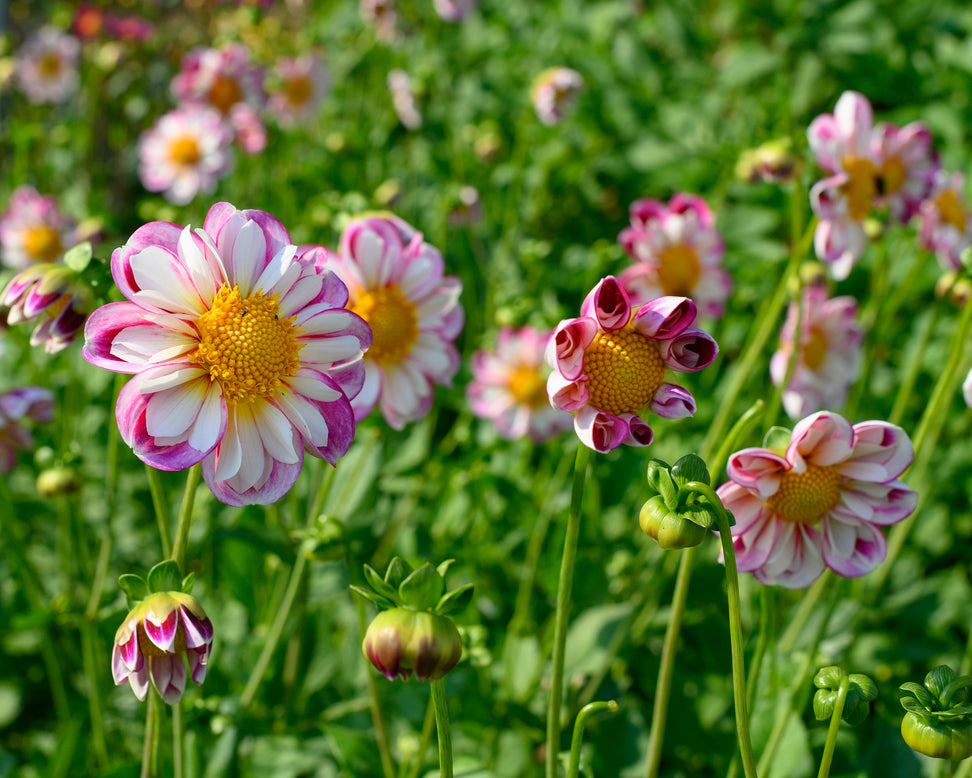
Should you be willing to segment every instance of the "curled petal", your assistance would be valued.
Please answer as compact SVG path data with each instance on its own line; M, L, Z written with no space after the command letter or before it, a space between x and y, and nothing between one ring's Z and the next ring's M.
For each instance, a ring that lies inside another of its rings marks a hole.
M650 406L652 411L663 418L675 419L688 417L694 415L696 408L693 396L686 390L676 385L663 383L655 393Z
M665 296L651 301L640 307L635 314L633 326L638 333L646 337L664 341L679 337L694 321L698 313L695 304L691 299L683 297Z
M840 468L840 472L850 478L884 482L897 478L910 466L914 457L914 450L910 438L899 426L881 421L870 421L854 425L854 440L853 451Z
M663 359L667 368L682 372L696 372L710 365L718 354L718 346L713 338L701 330L693 328L688 328L672 339L663 344Z
M598 283L585 299L581 308L582 317L593 318L601 331L611 331L623 328L631 318L631 306L627 295L618 279L613 276L607 276Z
M850 456L853 449L854 431L849 422L838 414L827 411L820 411L802 420L794 427L787 453L787 460L794 461L797 454L808 462L820 466L831 465L842 462ZM797 470L802 469L794 465Z
M557 370L568 380L573 381L580 377L584 368L584 353L594 340L598 331L596 322L590 318L579 318L562 322L555 330L547 346L546 359L549 365Z
M557 372L552 372L547 380L547 392L552 406L561 410L572 412L578 411L588 403L590 396L586 380L569 381Z
M151 657L149 661L149 672L154 686L164 701L170 705L176 704L182 697L186 682L186 664L182 654L171 654L158 657Z
M844 577L860 577L870 572L883 562L887 554L887 545L883 534L879 528L869 523L855 519L849 519L831 514L823 520L821 524L823 541L822 548L823 559L830 568Z
M627 440L630 434L629 423L622 418L585 406L576 413L574 421L575 430L581 442L586 446L602 453L616 448Z
M635 414L626 415L626 420L628 423L629 433L624 442L627 445L634 447L642 447L647 446L653 441L653 432L648 424Z
M782 474L789 469L787 460L778 454L761 448L747 448L733 454L730 458L727 467L727 472L732 481L746 488L756 491L764 499L777 492Z

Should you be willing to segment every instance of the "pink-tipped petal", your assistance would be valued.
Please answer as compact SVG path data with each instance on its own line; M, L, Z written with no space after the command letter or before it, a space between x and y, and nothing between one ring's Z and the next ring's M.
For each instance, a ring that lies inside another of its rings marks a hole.
M581 308L582 317L594 319L602 331L611 331L623 328L631 318L631 307L627 295L618 279L613 276L607 276L598 283L585 299Z
M581 442L590 448L603 453L612 450L625 442L629 435L629 425L625 420L613 415L585 406L575 414L574 422L575 430Z
M586 380L570 381L557 372L553 372L548 377L546 386L549 399L552 406L561 410L571 412L577 412L586 405L590 398Z
M635 312L633 325L635 330L643 336L663 341L677 338L695 321L697 310L694 301L684 297L664 296L648 302Z
M730 458L727 467L727 472L732 481L746 488L754 490L763 499L767 498L777 491L783 473L789 469L787 460L779 454L760 448L747 448L733 454Z
M844 577L860 577L870 572L883 562L887 554L887 545L884 536L879 528L866 522L831 515L825 518L821 524L823 541L822 548L823 557L828 567Z
M663 344L663 359L667 368L682 372L696 372L710 365L718 354L718 346L713 338L703 331L693 328L687 328L679 335Z
M580 377L584 368L584 353L594 340L598 331L597 324L592 318L580 318L562 322L555 330L547 347L546 356L548 364L560 372L566 380L573 381Z
M664 383L656 391L650 406L652 412L664 418L673 419L686 418L694 415L696 408L694 399L690 392L676 385Z
M163 652L173 652L179 624L179 615L178 610L173 610L167 614L161 614L151 613L147 614L143 622L146 635L153 644Z

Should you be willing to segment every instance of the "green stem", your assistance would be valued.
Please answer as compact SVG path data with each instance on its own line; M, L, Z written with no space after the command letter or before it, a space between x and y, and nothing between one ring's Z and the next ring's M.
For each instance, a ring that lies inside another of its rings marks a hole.
M911 354L906 365L904 378L900 383L889 419L892 424L900 424L905 412L922 365L922 358L925 353L941 314L942 306L938 305L933 307L932 312L925 325L918 344Z
M181 701L177 701L171 708L172 712L173 752L173 778L182 778L183 774L184 736L183 738L184 728L182 714Z
M775 592L773 587L767 586L761 586L759 590L760 606L760 613L759 634L750 669L750 673L747 684L747 710L752 710L755 703L758 681L764 656L774 633L775 621Z
M171 530L169 524L169 512L159 472L152 467L146 464L145 468L155 514L159 531L163 554L164 558L171 558L172 546Z
M573 733L567 778L577 778L579 770L583 739L584 728L588 717L592 714L598 712L616 713L619 708L615 700L588 703L580 710L576 718Z
M792 350L789 357L783 379L780 384L774 387L764 420L764 434L774 425L782 407L783 394L789 386L801 357L801 350L804 322L804 295L799 272L795 272L793 276L795 289L793 303L795 307L795 315L791 346Z
M828 778L829 775L842 715L849 687L849 677L846 673L842 674L834 707L818 774L818 778Z
M100 676L97 659L99 655L97 643L96 624L85 617L81 622L82 655L84 668L89 687L88 696L89 713L91 721L91 729L92 749L101 770L106 770L108 763L108 756L105 732L100 702Z
M796 640L816 606L820 598L830 582L832 575L829 570L825 570L821 576L817 579L802 599L796 613L788 625L779 642L779 650L786 655L793 650Z
M409 764L403 763L402 768L399 772L399 777L403 776L406 778L417 778L421 768L435 722L433 701L430 699L423 724L418 747Z
M172 548L171 559L177 563L181 573L184 567L187 541L192 519L192 513L196 491L201 478L201 466L197 464L190 468L187 478L185 489L178 519L175 538Z
M384 721L375 675L369 670L366 674L369 693L369 706L380 756L384 778L394 778L395 770L390 748L387 730ZM360 636L364 636L366 632L366 624L365 607L359 598L355 597Z
M140 778L156 778L160 775L158 765L161 718L160 698L150 690L148 696L146 711L146 718Z
M721 476L730 455L740 439L745 435L756 422L767 405L763 400L759 399L738 419L724 439L719 448L707 464L711 482L715 483L721 480Z
M440 778L453 778L453 762L452 745L447 703L445 695L444 679L438 679L431 682L431 690L438 736L438 743L440 770Z
M548 711L546 747L546 778L556 778L560 741L565 649L575 560L578 542L583 493L591 450L580 442L575 460L570 503L560 573L556 606L550 705Z

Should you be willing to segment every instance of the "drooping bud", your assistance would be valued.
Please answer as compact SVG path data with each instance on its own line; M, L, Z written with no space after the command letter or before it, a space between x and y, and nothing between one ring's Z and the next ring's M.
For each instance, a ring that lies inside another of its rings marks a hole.
M854 673L848 676L848 686L841 718L846 723L853 726L865 720L870 712L869 703L876 699L878 691L876 685L868 676ZM818 690L813 697L813 710L818 721L832 717L844 672L839 666L829 666L819 670L812 681Z
M663 549L679 549L699 545L717 519L715 509L710 505L708 496L692 488L692 484L709 485L709 474L704 460L693 454L682 457L672 467L660 459L654 459L649 463L647 475L650 497L643 505L639 517L639 524L645 533L656 540Z

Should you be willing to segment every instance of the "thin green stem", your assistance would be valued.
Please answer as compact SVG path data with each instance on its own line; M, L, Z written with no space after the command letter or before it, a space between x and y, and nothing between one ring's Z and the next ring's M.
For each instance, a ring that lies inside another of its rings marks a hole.
M177 701L171 708L172 712L173 752L173 778L183 778L184 735L184 727L182 713L181 701Z
M414 754L409 762L403 763L399 772L400 778L417 778L421 769L435 723L434 712L434 704L430 697L422 729L418 746Z
M793 293L793 301L791 305L795 307L795 313L790 355L788 359L784 376L780 384L774 387L764 420L764 434L774 425L782 407L783 394L789 386L801 357L801 349L804 325L804 295L799 272L795 272L793 276L795 289Z
M385 725L375 676L369 669L366 673L369 695L369 706L380 756L384 778L395 778L395 769L389 744L387 729ZM360 633L363 638L366 631L365 605L355 596L355 602Z
M764 656L775 631L775 593L772 586L761 586L759 590L760 611L759 632L756 646L750 668L750 672L747 683L747 710L752 710L755 703L756 693Z
M823 593L829 585L832 575L829 570L825 570L821 576L817 579L802 599L798 608L779 641L779 650L784 654L791 652L795 646L795 642L810 616L815 609Z
M438 739L440 774L441 778L453 778L453 762L452 745L447 703L445 695L444 679L439 679L431 682L431 692L434 709Z
M961 676L972 674L972 629L970 629L967 637L967 641L962 660L960 665L959 674Z
M556 778L558 756L560 748L561 716L565 651L575 560L578 542L583 494L591 450L580 442L575 460L570 503L560 573L556 606L550 704L548 711L546 747L546 778Z
M168 508L159 472L146 463L145 468L158 528L164 558L170 558L172 553L172 541Z
M721 480L722 472L730 455L740 439L747 434L750 429L758 420L766 405L763 400L759 399L738 419L724 439L719 448L707 463L711 482L715 483Z
M905 412L914 387L921 370L922 358L925 353L941 314L942 306L936 305L921 332L920 341L911 354L905 367L904 378L900 381L898 389L889 419L892 424L900 424Z
M619 709L615 700L593 702L586 705L577 713L573 732L567 778L577 778L579 770L583 741L583 736L587 718L592 714L601 712L614 713Z
M849 677L846 673L842 674L826 740L818 774L818 778L828 778L829 775L842 715L846 700L849 687Z
M192 519L192 513L196 491L201 478L201 465L194 465L189 471L179 515L171 557L182 571L184 566L187 541Z
M91 721L91 738L92 748L99 767L103 770L107 768L108 762L107 744L100 702L100 689L97 656L98 658L96 625L85 617L81 622L82 656L85 673L89 685L88 694L89 713Z
M158 766L160 730L161 726L161 699L150 689L148 696L146 711L146 717L141 770L141 778L156 778L160 775Z

